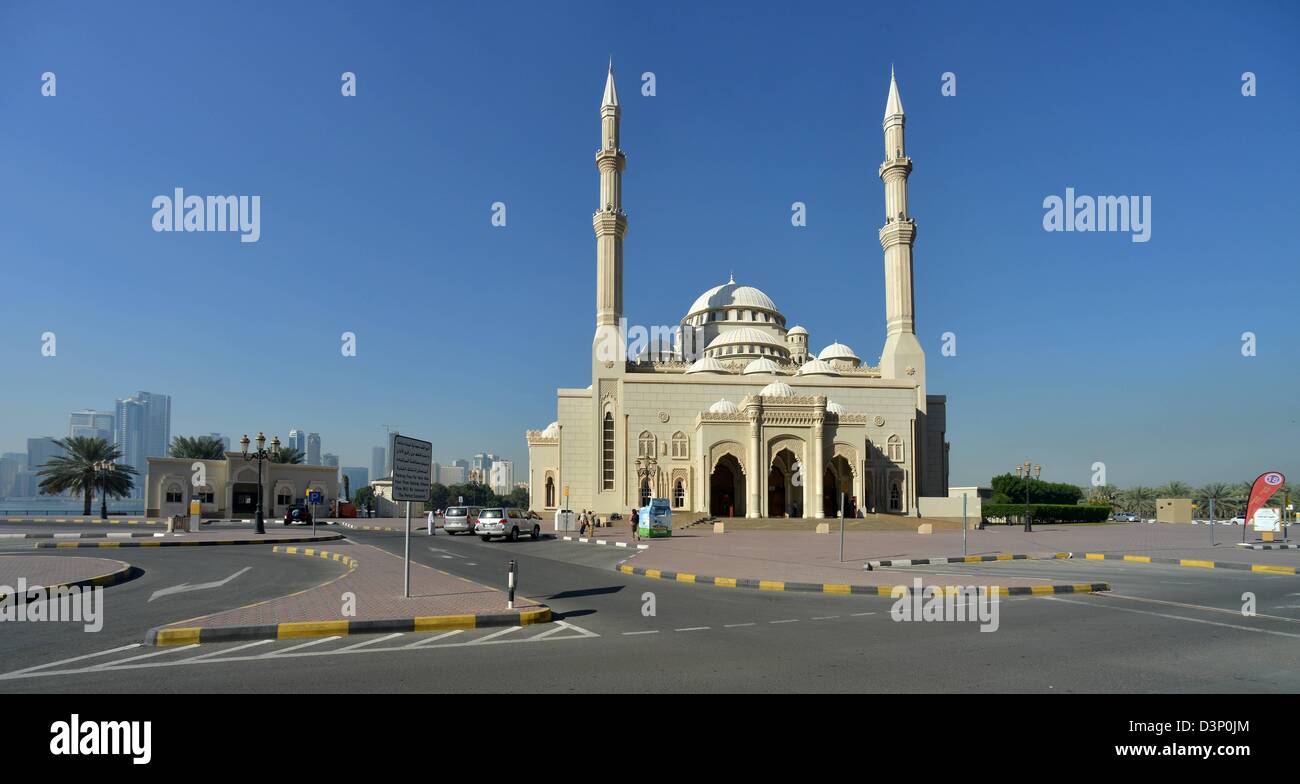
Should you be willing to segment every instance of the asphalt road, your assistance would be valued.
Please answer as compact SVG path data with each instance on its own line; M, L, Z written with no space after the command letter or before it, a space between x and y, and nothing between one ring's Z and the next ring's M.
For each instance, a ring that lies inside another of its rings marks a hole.
M889 599L727 589L654 580L615 572L614 564L632 555L628 550L554 540L482 543L478 538L413 535L412 556L422 563L483 583L502 587L510 558L519 561L521 593L551 605L559 623L519 628L224 644L185 649L115 648L139 642L147 627L300 589L332 577L336 564L284 558L250 547L179 548L167 551L107 551L145 567L146 577L109 590L110 626L97 635L61 628L0 629L0 692L280 692L296 690L366 692L786 692L970 692L983 691L1074 692L1293 692L1300 686L1300 577L1153 565L1061 560L934 567L960 581L968 572L1046 576L1060 582L1108 581L1112 594L1002 599L996 632L981 632L976 622L894 622ZM160 586L221 579L248 564L254 569L222 588L143 601ZM402 534L357 531L348 538L402 553ZM1241 609L1244 593L1254 594L1257 616L1243 617ZM900 584L910 582L910 569L896 569ZM176 600L173 613L159 612L167 599ZM643 613L652 594L654 615Z

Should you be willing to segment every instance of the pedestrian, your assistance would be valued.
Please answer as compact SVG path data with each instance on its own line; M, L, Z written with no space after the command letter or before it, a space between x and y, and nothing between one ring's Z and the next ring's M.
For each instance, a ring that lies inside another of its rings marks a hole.
M584 509L579 517L580 525L580 536L585 536L588 524L588 518L587 513Z
M639 513L637 509L633 508L629 516L631 523L631 534L633 540L639 540L639 533L638 529Z

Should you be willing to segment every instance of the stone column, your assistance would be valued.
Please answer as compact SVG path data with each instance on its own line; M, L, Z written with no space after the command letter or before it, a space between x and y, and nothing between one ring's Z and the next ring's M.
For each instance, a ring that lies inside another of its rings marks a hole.
M748 411L750 425L749 432L749 464L746 468L747 507L746 512L746 518L757 518L761 516L760 505L761 490L765 476L761 445L761 435L760 412L757 403L753 403Z
M822 396L815 396L812 431L812 440L809 447L811 454L811 467L812 477L808 484L812 490L816 503L811 515L818 520L825 517L823 502L823 489L825 468L824 435L824 422L826 398Z

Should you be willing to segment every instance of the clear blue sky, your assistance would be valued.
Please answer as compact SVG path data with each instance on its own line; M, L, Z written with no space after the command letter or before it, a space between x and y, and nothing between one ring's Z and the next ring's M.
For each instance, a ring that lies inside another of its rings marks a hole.
M837 338L874 362L883 343L881 119L892 61L908 116L918 324L933 392L948 394L953 484L981 483L1027 457L1044 465L1044 478L1086 483L1092 461L1105 460L1112 484L1248 479L1275 467L1300 480L1300 338L1295 295L1300 266L1295 190L1300 178L1300 12L1293 2L1020 4L656 3L5 3L0 10L0 451L22 451L27 436L65 434L69 410L100 407L141 389L173 395L173 434L316 431L346 465L365 465L386 424L434 441L437 460L490 449L525 464L524 431L555 419L554 388L587 385L593 309L598 108L607 56L613 53L624 110L627 314L634 324L675 324L698 293L728 277L767 290L790 320L811 330L814 350ZM242 245L235 234L154 233L150 200L179 186L190 193L261 195L261 242ZM1134 244L1126 234L1044 232L1042 200L1072 185L1079 193L1149 195L1153 202L1152 240ZM358 74L358 98L339 96L341 72ZM808 228L790 226L790 203L808 204ZM358 334L358 357L340 356L341 332ZM40 334L57 333L58 357L41 357ZM942 332L957 333L957 357L939 356ZM40 96L42 72L57 73L58 97ZM490 204L506 203L508 227L491 227ZM1257 334L1258 357L1241 356L1241 333ZM1242 72L1256 72L1258 96L1241 96ZM657 96L640 96L640 74L655 72ZM957 74L957 96L939 94L944 71Z

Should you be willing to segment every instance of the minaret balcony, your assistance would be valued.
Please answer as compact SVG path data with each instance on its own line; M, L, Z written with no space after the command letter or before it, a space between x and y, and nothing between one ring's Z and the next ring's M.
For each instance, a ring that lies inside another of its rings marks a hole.
M893 172L899 170L905 175L911 174L912 166L912 162L909 156L902 156L895 158L886 160L879 166L879 176L884 179L887 172Z
M603 169L609 166L616 166L620 171L625 167L626 161L626 156L620 148L607 148L599 150L595 154L595 158L599 168Z
M900 244L913 245L916 233L915 221L909 218L891 220L879 230L879 240L884 249Z

